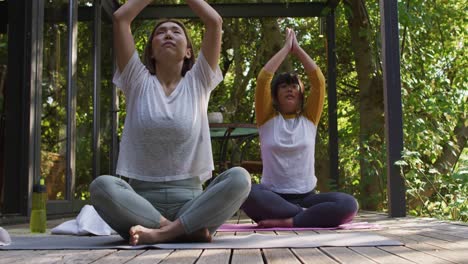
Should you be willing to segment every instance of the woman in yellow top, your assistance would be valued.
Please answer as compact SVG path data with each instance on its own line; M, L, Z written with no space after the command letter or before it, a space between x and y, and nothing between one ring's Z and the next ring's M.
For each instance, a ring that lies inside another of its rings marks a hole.
M258 75L255 102L257 123L259 130L263 167L261 184L253 185L249 196L242 207L246 214L261 226L266 227L332 227L351 221L356 214L358 207L356 200L351 195L337 192L323 193L318 194L314 192L317 180L314 169L314 163L315 141L318 123L322 112L325 89L325 79L320 69L304 50L299 46L294 31L287 29L285 45L268 62ZM272 81L274 74L280 65L290 53L299 59L302 64L311 84L311 90L304 106L304 86L296 73L281 73Z

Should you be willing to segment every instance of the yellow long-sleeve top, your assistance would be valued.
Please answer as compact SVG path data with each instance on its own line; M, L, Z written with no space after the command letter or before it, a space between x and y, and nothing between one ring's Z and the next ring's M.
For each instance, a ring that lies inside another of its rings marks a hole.
M283 115L279 113L273 108L270 84L274 74L262 69L257 79L257 85L255 97L256 120L259 131L263 169L261 183L266 186L272 191L280 193L305 193L313 190L316 186L317 179L315 175L314 162L315 142L317 127L323 108L325 88L325 79L320 69L318 67L312 72L308 73L308 77L311 83L311 90L309 95L306 100L303 113L299 115Z

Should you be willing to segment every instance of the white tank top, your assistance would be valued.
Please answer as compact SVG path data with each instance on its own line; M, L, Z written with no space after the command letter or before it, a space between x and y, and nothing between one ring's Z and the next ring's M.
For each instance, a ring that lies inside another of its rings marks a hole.
M262 160L264 165L261 183L267 186L270 190L280 193L305 193L311 191L316 187L317 179L315 175L314 163L315 143L317 128L310 120L303 116L292 118L285 118L279 114L269 120L259 128L259 133L261 146Z

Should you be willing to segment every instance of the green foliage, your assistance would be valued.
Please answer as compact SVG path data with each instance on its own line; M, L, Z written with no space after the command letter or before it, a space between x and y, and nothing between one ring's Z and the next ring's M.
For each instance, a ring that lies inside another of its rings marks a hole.
M52 186L53 192L48 194L51 199L65 199L65 164L67 105L67 60L68 56L67 47L67 38L68 30L65 24L45 24L44 37L44 48L41 131L41 147L42 151L41 174L47 178L48 184ZM92 135L93 127L93 73L92 62L93 58L92 23L79 22L78 27L78 53L76 81L77 96L76 101L76 167L75 198L82 199L89 198L88 186L92 179L93 139ZM111 97L112 86L110 82L112 67L112 57L108 49L103 49L102 54L103 75L101 86L101 130L100 145L101 149L100 156L102 173L109 174L110 131ZM110 46L109 38L103 38L103 42Z
M456 128L466 126L467 100L468 74L467 69L468 63L465 52L466 38L466 15L460 2L450 1L443 3L418 0L399 4L399 8L402 31L401 58L402 93L405 151L400 165L407 181L408 194L411 199L417 199L419 203L410 203L409 212L416 215L431 215L437 217L467 221L466 172L467 168L466 157L466 136L464 143L457 140ZM445 149L457 155L459 160L449 161Z
M467 188L468 155L465 143L457 141L456 127L466 126L468 64L465 53L467 28L464 3L453 0L438 1L414 0L399 1L402 95L405 151L399 165L407 183L408 210L411 214L431 216L464 221L468 221ZM220 66L225 78L223 82L212 92L208 111L224 110L226 122L254 122L254 96L256 77L261 68L283 42L283 38L278 38L287 26L295 29L301 46L311 55L327 77L326 40L318 37L319 23L318 18L281 18L270 20L277 28L266 27L267 19L242 19L224 18L223 31L223 42ZM365 199L360 186L367 179L360 174L378 178L378 193L368 198L381 203L383 211L386 207L385 142L375 135L370 135L367 141L360 141L360 93L355 59L347 20L356 16L348 5L340 4L336 10L337 26L336 30L339 154L340 190ZM42 95L41 147L43 158L42 174L53 174L53 167L65 159L66 121L67 36L68 31L65 24L46 24L44 31L44 51ZM77 141L77 177L75 198L86 199L90 196L87 189L92 177L93 81L92 66L92 25L81 21L78 28L77 107L76 125ZM101 174L110 173L110 154L112 95L112 76L113 72L111 26L105 23L102 36L101 125ZM328 106L326 101L318 131L316 151L316 169L319 181L328 182L330 178L326 169L328 160ZM362 32L360 36L372 42L369 46L375 48L373 59L378 66L381 62L380 37L380 15L378 1L367 1L365 5L371 30ZM142 54L155 20L142 21L136 20L132 26L137 51ZM204 30L199 20L184 20L195 46L195 54L199 51ZM246 144L237 142L244 152L243 159L260 160L258 139ZM121 136L125 115L125 99L119 91L119 127L117 133ZM0 35L0 58L6 59L7 35ZM239 161L238 151L230 146L229 154L233 161ZM293 59L290 63L293 69L304 75L299 62ZM458 159L447 161L446 149L458 154ZM186 1L166 0L157 3L181 4ZM56 195L56 199L63 199L65 190L61 188ZM90 5L93 1L79 0L80 6ZM49 8L62 1L46 1ZM209 1L209 3L230 3L243 1L220 1ZM254 182L259 182L261 175L253 175ZM276 44L269 50L264 47L271 43ZM361 164L366 165L367 171L361 171ZM303 78L305 85L309 86L307 78ZM380 74L381 69L377 67L377 72L372 74Z
M407 197L409 213L414 215L436 217L452 220L463 221L468 222L468 163L463 164L461 170L454 173L442 174L435 168L421 159L422 154L414 151L405 150L402 156L402 160L395 163L400 167L407 186Z

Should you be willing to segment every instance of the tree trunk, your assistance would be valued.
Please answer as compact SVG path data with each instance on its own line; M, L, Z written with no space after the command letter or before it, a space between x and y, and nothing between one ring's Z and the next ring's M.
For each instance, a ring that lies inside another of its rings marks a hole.
M451 140L444 145L442 154L436 162L435 161L434 167L442 174L447 174L451 172L457 163L464 148L466 147L468 138L468 128L466 120L466 114L458 121L458 125L455 128L454 133L453 140Z
M361 193L360 198L361 208L371 210L375 210L382 207L383 193L383 185L384 172L382 164L384 164L384 147L384 138L383 79L380 71L381 67L380 62L373 47L372 32L368 15L364 0L348 0L344 3L349 6L352 11L352 15L348 19L348 24L351 35L351 45L354 51L355 62L358 79L358 84L360 91L360 105L359 109L360 117L360 163L361 185Z
M283 47L285 39L285 34L279 27L276 19L263 19L262 24L262 32L263 36L262 40L262 44L264 47L264 52L263 56L265 61L264 61L262 66L276 53ZM293 71L292 65L287 57L279 68L277 72L288 72Z
M227 53L227 49L232 49L232 60L225 59L222 71L227 72L229 67L234 67L234 74L233 87L236 87L230 91L229 99L225 106L227 111L228 119L232 122L246 121L242 119L245 114L245 110L242 106L249 103L253 106L253 102L246 102L247 89L251 80L256 78L256 75L267 61L283 46L284 40L284 35L281 31L275 19L263 19L261 22L261 30L262 34L261 41L256 45L256 49L249 54L243 53L242 46L245 45L243 37L245 37L246 32L242 32L248 25L248 21L240 19L233 19L225 29L228 33L225 38L226 44L223 44L223 54L228 58ZM278 71L284 71L292 69L291 65L288 60L284 62ZM251 56L249 61L246 62L246 56Z

